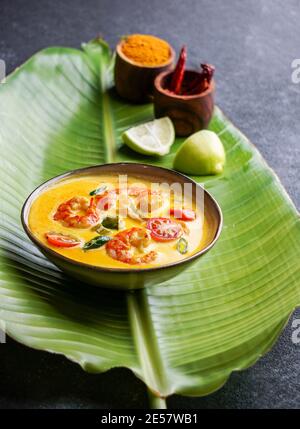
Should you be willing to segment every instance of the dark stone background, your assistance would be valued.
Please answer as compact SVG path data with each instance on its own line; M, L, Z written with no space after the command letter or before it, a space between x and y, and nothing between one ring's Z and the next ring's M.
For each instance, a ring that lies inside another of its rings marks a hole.
M217 103L241 130L255 143L271 166L275 169L296 205L300 208L300 185L299 178L300 156L300 84L293 84L291 80L291 61L300 57L300 5L298 0L90 0L37 1L25 0L0 0L0 57L6 61L9 73L35 52L50 45L61 45L79 47L82 41L87 41L100 33L113 46L121 35L134 32L151 33L167 38L177 50L184 42L188 45L191 66L198 66L199 62L210 62L216 65ZM63 357L32 350L9 340L6 345L0 345L0 408L34 408L114 408L118 407L139 408L148 407L144 385L125 369L115 369L101 375L86 375L80 368ZM295 408L300 406L299 372L300 348L291 342L292 329L290 323L274 348L252 368L232 375L228 383L219 391L205 398L187 398L175 396L168 400L169 407L205 408ZM300 317L299 310L291 318Z

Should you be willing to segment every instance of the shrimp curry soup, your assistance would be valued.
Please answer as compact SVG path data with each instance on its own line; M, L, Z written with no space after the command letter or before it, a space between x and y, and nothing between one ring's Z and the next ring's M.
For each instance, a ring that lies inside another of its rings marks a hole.
M30 230L37 239L56 252L68 258L94 266L123 269L141 269L165 265L185 259L203 249L213 240L216 229L214 218L203 210L203 204L196 204L191 193L174 191L172 186L164 186L153 179L126 176L126 182L120 184L120 175L95 175L66 178L46 188L33 202L30 208L28 221Z

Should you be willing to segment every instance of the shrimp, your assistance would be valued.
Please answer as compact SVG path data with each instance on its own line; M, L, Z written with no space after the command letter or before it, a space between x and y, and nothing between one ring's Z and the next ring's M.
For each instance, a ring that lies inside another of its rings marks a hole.
M130 186L128 189L128 195L134 197L136 197L143 193L147 193L148 191L149 190L145 187L139 186ZM150 193L150 190L149 191Z
M161 208L163 204L163 200L160 192L137 186L133 186L128 189L128 196L134 197L135 201L131 200L134 205L136 209L135 212L138 213L139 217L142 218L146 215ZM129 210L129 217L136 218L131 214L131 210Z
M133 200L130 197L129 202L129 203L127 207L127 212L128 216L134 220L141 221L143 220L143 216L142 214L137 208Z
M190 230L186 224L186 222L176 219L177 223L178 223L182 226L183 232L187 235L189 235L190 234Z
M91 198L90 201L84 197L74 197L69 200L59 205L53 217L54 220L59 221L65 226L69 227L80 228L88 228L95 225L100 219L100 213L96 206L94 198Z
M163 202L162 197L160 193L153 191L149 191L151 192L141 194L141 195L137 197L136 204L137 208L144 214L150 214L162 208Z
M116 206L115 205L117 201L117 194L119 193L119 189L113 189L115 190L110 190L105 192L101 195L95 197L95 200L97 208L101 210L108 210L114 206Z
M109 256L119 261L129 264L136 264L149 263L153 261L157 257L157 252L153 251L144 254L145 247L149 246L151 239L150 234L148 230L141 228L133 227L133 228L125 230L116 234L111 240L107 242L106 247L106 251ZM143 253L142 255L139 253Z

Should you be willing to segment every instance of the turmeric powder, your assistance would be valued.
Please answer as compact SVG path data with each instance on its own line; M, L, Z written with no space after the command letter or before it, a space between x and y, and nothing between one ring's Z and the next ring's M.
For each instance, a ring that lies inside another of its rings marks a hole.
M151 35L133 34L126 37L122 43L121 46L122 53L129 59L137 64L151 67L164 65L169 62L171 56L171 52L170 45L165 41L161 39Z

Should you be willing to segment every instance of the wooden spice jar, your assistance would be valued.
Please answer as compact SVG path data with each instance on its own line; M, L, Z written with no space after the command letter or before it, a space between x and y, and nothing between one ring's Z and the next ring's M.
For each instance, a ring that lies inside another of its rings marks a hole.
M152 66L148 65L143 65L133 61L131 59L124 55L122 48L123 40L116 47L115 78L115 84L118 94L122 97L132 102L139 103L147 102L153 97L154 85L154 81L157 75L172 68L174 61L175 53L172 47L170 45L170 55L168 60L162 65L156 65Z
M171 92L166 89L168 81L172 72L168 71L160 74L156 77L154 85L155 86L154 95L154 105L155 117L160 118L158 117L168 116L174 122L175 131L177 136L188 136L201 129L207 128L212 116L214 107L214 99L215 85L214 80L211 81L207 89L199 94L189 95L177 95ZM185 79L193 79L198 72L190 70L185 70Z

